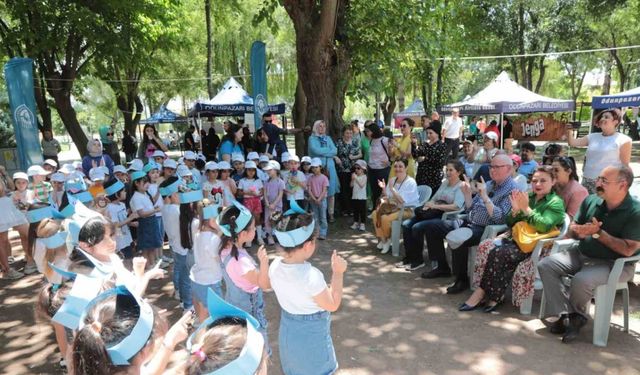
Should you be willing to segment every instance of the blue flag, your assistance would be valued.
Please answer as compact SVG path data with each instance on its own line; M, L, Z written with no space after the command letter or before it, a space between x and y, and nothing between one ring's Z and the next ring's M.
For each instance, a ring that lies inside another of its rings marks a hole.
M14 125L20 169L25 171L30 165L42 164L43 160L38 131L36 113L36 107L34 93L33 68L33 60L28 58L13 58L4 65L4 72L8 93L10 108Z
M265 43L256 40L252 45L250 59L250 63L252 87L252 94L254 101L254 118L256 130L260 128L262 115L268 111L269 109L267 98L266 60L266 52Z

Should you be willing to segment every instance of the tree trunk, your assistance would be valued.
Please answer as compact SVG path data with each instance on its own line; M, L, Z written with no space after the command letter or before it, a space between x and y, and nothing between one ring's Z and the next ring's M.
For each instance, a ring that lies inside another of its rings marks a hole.
M518 6L517 39L518 37L518 54L523 55L526 53L525 46L525 39L524 32L525 26L524 13L524 5L520 2ZM529 84L527 80L526 58L523 56L519 57L521 85L529 89Z
M303 89L306 99L306 112L305 125L310 126L315 121L321 119L327 123L329 135L335 137L339 135L339 130L343 125L344 98L349 78L349 70L350 64L348 51L345 45L347 41L346 34L341 33L344 22L344 12L349 0L324 0L320 2L300 2L296 0L283 0L283 4L293 23L296 34L296 52L299 81ZM336 43L338 34L340 43Z
M210 99L214 98L215 93L212 80L212 62L213 58L212 35L211 12L211 0L205 0L205 14L206 22L207 44L207 58L206 67L207 87L209 98Z
M425 113L427 113L429 109L428 110L427 93L427 85L423 83L421 86L421 94L423 102L423 107L425 111Z
M64 91L57 92L48 92L53 97L58 114L65 126L72 140L82 157L87 154L87 143L88 139L81 127L77 119L76 113L71 103L71 99L69 93L65 93Z
M612 61L611 56L607 61L606 65L605 66L605 74L602 89L602 95L609 95L611 87L611 77Z
M403 80L402 80L398 83L397 88L397 94L398 108L399 112L400 112L404 111L405 107L405 84Z
M383 116L383 121L385 125L386 126L391 126L392 124L392 116L394 109L395 111L396 104L396 100L395 95L391 95L393 96L385 96L385 98L382 104L381 108Z
M306 121L306 105L307 107L306 97L300 79L298 79L295 94L295 101L292 109L293 125L296 128L304 128ZM306 155L307 146L306 142L307 138L301 133L297 133L295 139L296 155Z
M442 105L444 92L444 68L445 62L444 60L440 60L440 61L437 72L436 81L436 95L435 106L436 108L441 105Z

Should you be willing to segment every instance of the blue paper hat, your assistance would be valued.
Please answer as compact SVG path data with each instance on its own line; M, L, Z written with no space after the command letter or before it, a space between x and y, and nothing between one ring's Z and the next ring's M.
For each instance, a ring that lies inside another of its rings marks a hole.
M58 232L53 235L49 237L43 239L44 244L47 249L55 249L65 244L68 236L68 232Z
M179 194L181 204L196 202L203 200L204 198L202 190L193 190L193 191L182 193Z
M298 246L302 244L306 241L313 235L315 228L315 219L310 224L306 226L300 227L290 231L279 231L274 228L274 234L278 240L278 243L283 247L289 248L293 248Z
M61 276L67 279L71 280L75 280L77 273L67 270L65 270L57 266L53 263L52 262L48 262L49 267L52 269Z
M123 296L132 297L135 301L140 312L138 320L129 334L119 342L111 345L106 348L111 360L114 365L128 365L130 359L136 355L146 344L153 330L154 316L151 306L147 303L138 295L132 292L133 288L121 285L100 294L89 302L85 308L80 320L79 330L83 327L86 314L94 305L112 296ZM116 312L118 309L118 298L116 301ZM77 279L74 285L78 283Z
M72 196L73 195L67 193L67 197L68 203L63 210L54 210L53 213L53 217L57 219L61 219L62 220L71 217L75 212L75 205L78 200Z
M93 218L102 216L97 212L93 211L88 208L80 202L76 202L74 208L75 211L68 225L68 230L70 234L70 240L72 245L75 246L79 243L79 233L82 228L87 221Z
M146 177L146 173L143 171L136 171L131 174L131 181L133 182L144 177Z
M125 186L121 181L117 180L116 181L116 182L109 186L105 188L105 192L108 197L117 193L121 190L125 188Z
M53 218L54 214L53 215L53 210L51 206L46 206L36 209L32 210L28 210L26 213L27 220L31 223L36 223L46 218Z
M203 207L203 219L208 220L208 219L212 219L217 217L219 213L219 205L215 204L211 205L210 205Z
M287 216L295 214L303 214L307 212L297 204L296 199L290 198L289 202L290 204L290 209L285 212L283 216Z
M154 169L160 170L161 168L159 164L158 164L154 161L150 161L143 167L143 171L146 173L147 173Z
M240 212L235 222L236 224L236 233L238 233L245 229L250 222L253 216L251 212L244 206L237 201L235 199L232 204L240 210ZM222 213L215 218L219 227L223 234L228 237L232 237L229 224L221 224L220 219L221 221ZM229 209L230 207L226 208Z
M80 323L83 313L88 305L98 294L103 283L103 279L90 277L79 274L74 276L75 280L72 287L63 304L52 318L53 321L66 327L73 330L77 329Z
M87 191L83 191L72 195L73 198L83 203L87 203L93 201L93 196Z
M86 184L82 175L78 173L74 173L69 176L65 182L64 189L68 192L75 193L80 191L84 191L87 189Z
M161 187L160 186L159 191L162 197L166 197L171 195L174 193L178 192L180 186L183 182L179 177L176 181L169 185L165 187Z
M245 344L238 357L221 368L220 368L208 374L221 375L254 374L260 365L262 359L264 348L264 338L258 330L261 326L256 319L246 312L226 302L210 289L208 289L207 300L207 306L210 315L190 337L187 341L187 349L191 351L193 344L193 340L200 330L206 329L218 319L231 317L240 318L246 320L247 336Z

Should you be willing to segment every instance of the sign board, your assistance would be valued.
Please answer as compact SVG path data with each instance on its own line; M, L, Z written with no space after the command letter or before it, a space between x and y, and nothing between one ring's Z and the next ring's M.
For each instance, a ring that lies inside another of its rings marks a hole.
M553 141L564 140L566 137L566 123L550 117L537 115L526 118L523 118L515 120L513 126L513 138L517 140L538 141Z

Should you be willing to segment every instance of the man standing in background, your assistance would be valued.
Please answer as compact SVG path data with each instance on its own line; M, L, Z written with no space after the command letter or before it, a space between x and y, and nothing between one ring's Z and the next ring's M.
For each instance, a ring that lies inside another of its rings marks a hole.
M462 120L459 116L459 109L455 108L452 111L452 117L446 120L444 126L442 130L442 135L444 139L446 150L447 155L451 154L451 158L457 159L458 155L460 134L460 130L462 129Z
M51 130L45 130L43 133L43 138L41 142L42 149L43 153L43 158L44 160L48 159L52 159L58 163L58 153L61 152L61 148L60 144L53 136Z

